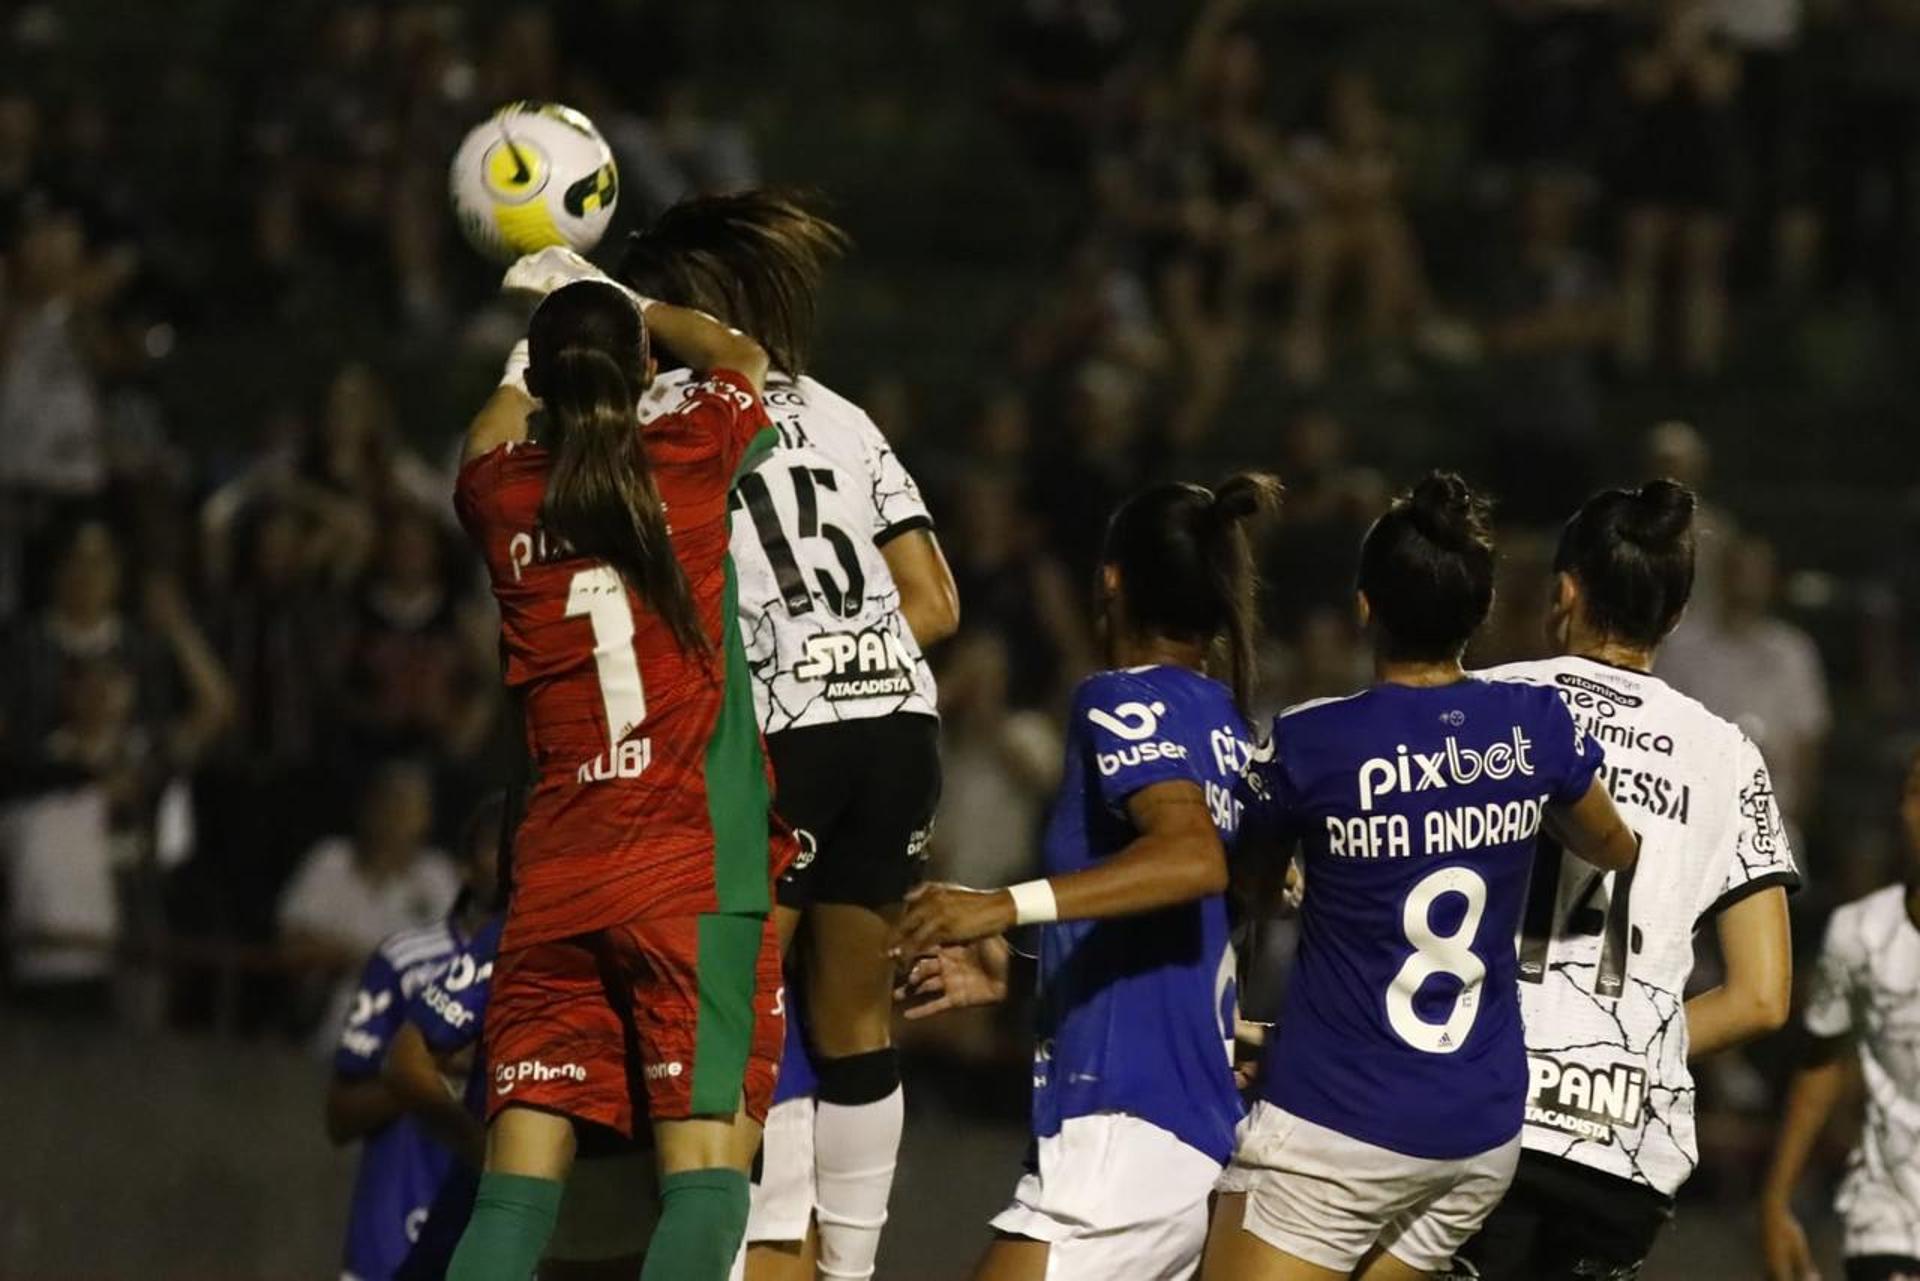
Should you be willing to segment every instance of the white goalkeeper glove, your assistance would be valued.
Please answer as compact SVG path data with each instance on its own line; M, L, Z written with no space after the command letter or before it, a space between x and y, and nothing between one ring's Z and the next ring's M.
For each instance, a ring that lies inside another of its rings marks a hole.
M591 280L614 285L628 294L643 313L655 302L616 281L570 248L552 246L521 257L507 271L502 282L502 292L526 294L536 298L542 298L568 284Z

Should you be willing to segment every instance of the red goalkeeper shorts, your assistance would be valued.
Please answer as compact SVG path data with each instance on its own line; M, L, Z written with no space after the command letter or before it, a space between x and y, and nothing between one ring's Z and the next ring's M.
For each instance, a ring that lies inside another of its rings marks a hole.
M776 931L770 918L716 913L640 920L579 936L501 952L495 966L485 1031L491 1081L489 1119L506 1106L525 1105L631 1134L637 1122L707 1115L731 1116L742 1106L755 1121L764 1120L775 1084L784 1038L783 983Z

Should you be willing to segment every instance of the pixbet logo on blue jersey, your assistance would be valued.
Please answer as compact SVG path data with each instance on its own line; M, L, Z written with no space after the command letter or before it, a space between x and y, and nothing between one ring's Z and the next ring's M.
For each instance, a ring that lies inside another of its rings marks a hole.
M1481 780L1502 781L1516 775L1531 776L1536 772L1530 755L1533 744L1518 725L1513 728L1510 742L1496 743L1480 750L1461 747L1457 739L1449 734L1441 750L1425 753L1409 751L1405 744L1398 744L1394 758L1374 757L1363 762L1357 774L1361 810L1372 811L1376 798L1397 792L1402 794L1470 785Z

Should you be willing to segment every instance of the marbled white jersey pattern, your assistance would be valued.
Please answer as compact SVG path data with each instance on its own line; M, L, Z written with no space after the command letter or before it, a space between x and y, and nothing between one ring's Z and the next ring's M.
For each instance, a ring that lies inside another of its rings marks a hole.
M1804 1019L1808 1031L1819 1037L1851 1036L1857 1045L1867 1096L1864 1124L1836 1202L1845 1226L1845 1253L1848 1257L1874 1255L1920 1256L1920 931L1907 912L1905 888L1896 884L1839 908L1829 922Z
M933 524L917 486L870 418L861 409L809 377L790 379L776 373L767 380L761 400L781 439L773 454L739 480L733 497L732 552L738 583L738 610L763 731L770 734L793 728L904 713L936 715L934 678L899 610L899 592L881 550L889 538ZM644 419L673 410L692 378L686 371L672 371L658 377L640 407Z
M1558 692L1580 728L1606 749L1602 775L1622 815L1643 840L1641 861L1626 874L1601 873L1542 840L1521 928L1519 973L1530 1073L1524 1145L1672 1195L1697 1165L1694 1085L1688 1066L1684 998L1694 959L1694 933L1742 896L1774 885L1797 886L1798 878L1765 763L1740 729L1653 676L1570 656L1494 669L1485 676L1550 686Z

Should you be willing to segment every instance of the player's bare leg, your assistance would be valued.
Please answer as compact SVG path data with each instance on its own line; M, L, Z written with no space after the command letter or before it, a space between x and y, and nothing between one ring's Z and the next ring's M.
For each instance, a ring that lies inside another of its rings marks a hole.
M1348 1274L1316 1265L1276 1249L1241 1228L1245 1199L1244 1194L1229 1194L1217 1198L1201 1273L1201 1281L1347 1281ZM1367 1273L1368 1281L1382 1281Z
M1045 1281L1049 1259L1050 1246L1046 1243L1018 1236L998 1235L990 1245L971 1275L971 1281Z
M500 1112L488 1129L485 1166L487 1172L553 1180L564 1184L570 1172L576 1148L576 1139L572 1122L565 1117L531 1107L508 1107Z
M817 1258L817 1232L811 1224L806 1237L800 1241L758 1241L748 1248L745 1258L744 1281L814 1281Z
M824 1279L871 1277L895 1170L904 1117L897 1056L892 1044L893 963L885 953L899 908L877 909L839 903L817 903L809 909L807 968L808 1007L819 1085L815 1135L820 1274Z
M1434 1274L1424 1270L1416 1268L1377 1246L1355 1271L1356 1281L1424 1281Z

